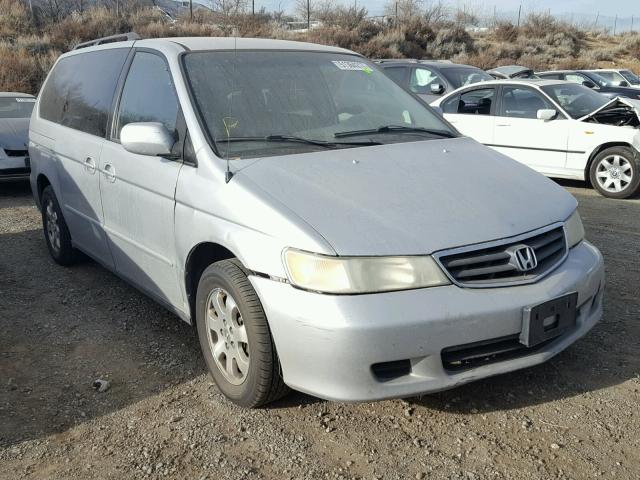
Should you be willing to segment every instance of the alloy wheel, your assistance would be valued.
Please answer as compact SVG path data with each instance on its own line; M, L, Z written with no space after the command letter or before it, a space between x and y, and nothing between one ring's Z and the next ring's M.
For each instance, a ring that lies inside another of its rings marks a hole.
M46 203L46 230L49 242L54 251L59 252L61 247L61 235L59 221L57 212L54 207L53 203L51 200Z
M602 189L614 193L618 193L626 189L633 179L633 173L631 163L625 157L616 154L604 157L598 164L596 170L596 179Z
M241 385L247 377L250 362L248 338L246 328L236 302L228 292L221 288L215 288L210 293L207 300L206 322L208 342L216 365L226 380L234 385Z

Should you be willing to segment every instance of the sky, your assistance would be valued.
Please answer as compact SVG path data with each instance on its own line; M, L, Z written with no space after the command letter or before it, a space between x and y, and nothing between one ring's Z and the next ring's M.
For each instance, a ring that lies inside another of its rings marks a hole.
M525 12L550 10L552 14L576 14L595 15L600 11L600 15L613 17L617 14L622 17L634 15L640 18L640 0L609 0L605 2L599 0L474 0L441 0L446 4L453 7L466 5L474 10L478 9L492 12L495 6L498 11L517 12L521 3ZM381 15L384 11L384 6L391 0L335 0L339 3L351 5L354 1L368 9L370 15ZM295 0L255 0L256 10L263 6L268 10L276 10L279 6L286 11L291 11L295 4ZM429 0L425 0L424 4L429 4ZM438 0L431 0L434 4Z

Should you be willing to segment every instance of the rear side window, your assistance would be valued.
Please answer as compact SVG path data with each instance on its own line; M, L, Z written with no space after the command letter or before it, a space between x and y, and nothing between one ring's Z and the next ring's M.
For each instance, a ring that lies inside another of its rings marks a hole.
M171 132L175 131L179 107L177 98L170 73L164 59L156 54L145 52L136 52L125 82L119 107L116 137L119 138L122 127L130 123L143 122L160 122Z
M461 94L457 106L456 113L461 114L490 115L492 106L495 98L495 88L486 88L484 89L472 90Z
M384 69L385 74L393 80L400 85L405 86L406 67L390 67Z
M107 123L118 79L129 50L122 48L83 53L64 58L58 62L45 85L40 102L40 116L45 119L71 128L102 137L106 134Z

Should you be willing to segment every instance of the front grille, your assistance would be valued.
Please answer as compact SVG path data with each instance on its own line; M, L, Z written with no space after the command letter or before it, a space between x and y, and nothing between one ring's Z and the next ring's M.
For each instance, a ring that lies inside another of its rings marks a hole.
M14 150L4 149L5 154L9 157L23 157L28 156L28 150Z
M435 255L454 282L462 286L479 287L491 287L506 284L529 283L548 273L563 260L567 252L564 230L561 225L541 232L517 237L501 243L494 242L469 248L456 249ZM533 249L537 262L535 268L523 272L518 267L513 252L521 246L527 246Z
M444 349L441 353L441 359L445 370L452 372L458 372L499 362L517 358L528 355L540 350L558 338L556 337L547 340L533 347L527 347L519 342L519 335L511 335L513 336L504 337L487 341L457 346Z

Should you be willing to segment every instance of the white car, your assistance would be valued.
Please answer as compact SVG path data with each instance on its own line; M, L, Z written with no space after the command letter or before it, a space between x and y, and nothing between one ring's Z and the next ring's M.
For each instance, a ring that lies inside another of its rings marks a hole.
M640 181L639 161L640 139L640 101L621 97L609 99L583 86L563 81L530 79L525 80L491 81L459 89L432 103L462 133L550 177L587 180L604 196L614 198L627 198L638 192Z
M626 69L596 69L591 71L603 77L614 85L619 86L640 89L640 78L630 70Z

